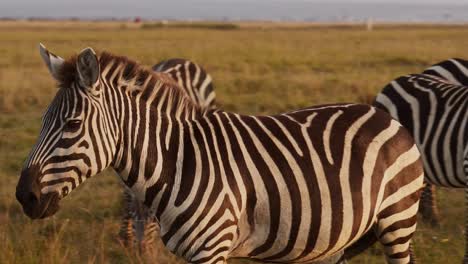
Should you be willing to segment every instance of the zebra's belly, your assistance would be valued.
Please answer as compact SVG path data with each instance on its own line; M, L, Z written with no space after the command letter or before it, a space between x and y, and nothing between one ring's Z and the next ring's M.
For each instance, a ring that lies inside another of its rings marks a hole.
M284 248L277 251L270 251L269 254L253 255L248 255L256 247L253 247L249 240L245 244L237 248L229 254L228 258L247 258L254 259L259 261L283 263L337 263L329 260L332 259L339 259L343 252L343 250L337 248L329 250L306 249L308 243L298 243L292 248L288 249ZM345 244L344 248L348 247L353 243L349 241ZM318 248L326 246L320 243L316 245Z
M288 216L283 216L281 223L277 228L272 228L271 218L266 216L275 212L270 212L265 208L256 211L255 224L252 228L244 228L240 227L240 233L250 233L236 247L235 245L229 255L230 258L245 257L268 262L291 263L300 263L324 260L336 255L341 252L343 248L347 248L364 234L368 230L364 230L348 237L339 237L339 239L333 239L340 228L335 228L330 225L330 219L325 219L311 223L304 224L295 222Z

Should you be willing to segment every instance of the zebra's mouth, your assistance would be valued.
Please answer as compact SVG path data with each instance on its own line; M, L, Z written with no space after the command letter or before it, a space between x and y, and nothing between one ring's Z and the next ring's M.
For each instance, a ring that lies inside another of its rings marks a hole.
M53 215L59 210L59 195L56 193L50 193L42 195L37 203L29 206L23 206L23 210L26 215L32 219L43 219Z
M55 214L59 209L59 197L58 193L53 192L55 193L51 193L44 195L44 201L42 206L42 211L39 217L41 219L46 218Z

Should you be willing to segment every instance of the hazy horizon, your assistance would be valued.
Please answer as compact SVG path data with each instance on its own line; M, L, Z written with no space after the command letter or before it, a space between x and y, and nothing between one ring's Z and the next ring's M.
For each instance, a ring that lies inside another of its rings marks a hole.
M19 0L0 4L0 18L48 18L52 19L69 18L94 19L124 19L138 17L145 19L209 20L275 20L328 22L347 21L361 21L371 18L377 21L394 22L468 22L468 0L450 1L441 2L433 0L426 1L420 0L395 1L383 0L353 0L349 1L337 0L330 0L326 2L322 0L275 0L271 1L261 0L254 1L214 0L207 0L197 1L193 0L165 1L158 1L142 0L131 2L123 0L109 0L101 1L83 0L79 2L67 0L44 0L39 2L32 0Z

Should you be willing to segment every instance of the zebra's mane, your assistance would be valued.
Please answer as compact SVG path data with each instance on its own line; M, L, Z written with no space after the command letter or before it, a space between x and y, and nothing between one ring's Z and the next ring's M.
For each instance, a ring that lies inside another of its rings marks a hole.
M174 110L182 108L190 112L199 113L205 112L202 108L192 101L182 88L171 78L166 74L156 72L124 56L120 56L114 55L108 52L102 52L98 54L100 68L102 72L107 67L115 68L120 64L120 77L118 82L127 86L131 86L128 84L132 84L132 91L128 94L131 96L148 91L156 93L162 89L167 90L168 95L167 98L170 98L171 102L167 102L172 104ZM58 75L59 88L68 88L73 87L78 77L76 66L77 54L64 61ZM147 82L149 77L152 77L149 82ZM158 89L153 91L149 89Z

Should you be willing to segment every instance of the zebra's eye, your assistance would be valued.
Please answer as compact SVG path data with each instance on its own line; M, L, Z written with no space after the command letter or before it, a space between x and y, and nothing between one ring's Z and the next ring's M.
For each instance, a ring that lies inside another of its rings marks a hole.
M80 127L82 122L81 120L76 120L77 119L73 120L68 120L65 125L64 128L64 132L68 132L72 133L77 131Z

